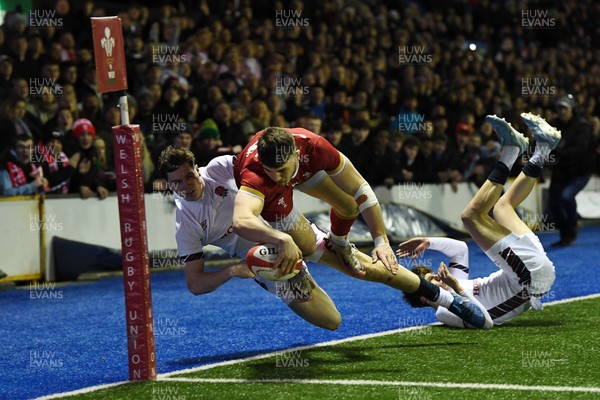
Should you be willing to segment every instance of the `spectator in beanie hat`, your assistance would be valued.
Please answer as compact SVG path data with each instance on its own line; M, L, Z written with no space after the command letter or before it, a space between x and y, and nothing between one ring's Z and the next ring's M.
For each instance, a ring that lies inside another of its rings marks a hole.
M214 120L209 118L202 122L200 132L192 147L192 151L195 155L198 166L206 166L210 160L217 156L229 154L238 154L242 149L240 145L230 146L223 146L220 136L220 132L216 123Z
M84 199L91 197L96 192L101 200L108 196L108 190L99 181L97 174L98 155L93 144L94 137L96 136L96 131L92 123L83 117L74 122L71 134L72 138L77 141L74 156L79 155L76 171L72 179L69 191L72 193L78 193Z
M200 132L197 139L195 141L192 150L194 152L198 166L206 166L210 160L219 155L218 148L221 143L218 127L215 121L209 118L202 122Z

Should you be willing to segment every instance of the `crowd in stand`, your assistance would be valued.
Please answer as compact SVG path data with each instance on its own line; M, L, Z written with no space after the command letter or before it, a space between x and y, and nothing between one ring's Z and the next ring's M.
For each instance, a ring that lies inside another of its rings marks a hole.
M558 155L555 164L590 159L577 173L590 175L595 169L593 159L599 157L600 113L600 5L591 0L553 4L535 1L349 1L181 1L156 7L116 5L114 9L103 8L89 0L74 2L59 0L47 5L48 13L7 12L0 33L0 194L77 193L83 198L106 195L115 189L111 127L121 123L116 96L97 93L90 16L119 15L124 32L131 123L139 124L144 138L143 168L147 191L164 190L165 183L155 170L159 153L171 143L192 149L200 166L220 154L237 154L253 134L268 126L303 127L322 135L348 157L373 186L412 183L482 183L499 156L500 146L484 118L488 113L503 116L519 130L531 136L518 117L521 112L529 111L560 122L560 107L570 108L583 135Z

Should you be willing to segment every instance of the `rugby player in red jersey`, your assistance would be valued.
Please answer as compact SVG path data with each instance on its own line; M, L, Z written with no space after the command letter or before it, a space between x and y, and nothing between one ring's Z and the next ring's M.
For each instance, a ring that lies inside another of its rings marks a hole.
M309 256L315 252L314 233L307 229L308 221L293 205L293 189L296 188L331 205L331 242L342 263L355 275L364 276L365 272L355 255L356 250L348 241L348 234L360 211L363 215L374 241L373 262L381 260L387 269L395 273L398 267L397 260L387 238L380 206L371 188L348 159L323 138L303 128L287 129L272 127L256 134L235 161L234 168L237 183L241 194L236 202L234 217L234 229L243 236L264 240L264 224L259 225L259 215L278 229L287 232L292 238L279 242L281 271L289 270L302 255Z
M469 300L442 290L424 279L403 268L399 270L397 260L387 238L380 206L370 186L347 159L322 137L302 128L287 129L272 127L256 134L234 161L234 174L239 190L235 200L233 216L233 231L248 240L270 243L279 245L279 258L276 263L282 276L289 273L300 259L317 262L313 255L318 254L314 232L309 222L293 205L293 189L297 188L308 194L325 201L331 205L331 232L330 241L347 273L367 280L386 283L396 278L411 286L409 297L429 298L436 304L446 303L450 311L477 327L484 327L485 317L478 307ZM358 251L348 242L348 233L359 212L363 215L374 241L371 265L363 265L357 258ZM385 267L396 277L380 273ZM259 217L263 218L271 227L267 226Z

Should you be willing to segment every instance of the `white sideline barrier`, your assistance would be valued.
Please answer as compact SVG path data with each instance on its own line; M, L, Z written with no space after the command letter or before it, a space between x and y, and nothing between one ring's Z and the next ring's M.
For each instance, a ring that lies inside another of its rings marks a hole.
M453 192L449 184L416 184L396 185L389 189L383 186L375 187L374 192L381 203L391 203L407 205L442 220L455 229L464 230L460 216L462 212L478 190L475 184L465 183L458 183L457 191ZM294 203L302 213L318 211L327 211L331 207L326 203L298 191L294 191ZM547 183L536 187L521 206L531 213L541 214L541 190L545 188ZM511 182L509 181L506 186L509 187Z
M44 199L45 228L43 245L40 239L38 199L4 198L0 202L0 268L9 275L9 279L25 276L39 275L43 273L41 248L45 250L45 278L51 281L54 277L51 241L54 236L112 248L120 250L120 234L116 195L101 201L95 198L86 200L73 197ZM460 214L478 188L468 183L459 183L457 192L452 192L450 185L397 185L391 189L379 186L373 189L382 203L390 202L408 205L440 219L457 229L462 229ZM149 252L176 249L175 236L175 208L170 199L157 194L146 194L145 199ZM577 198L580 202L581 215L586 218L600 218L600 178L594 177ZM326 203L296 191L294 201L301 212L327 211L330 207ZM542 215L543 191L549 186L547 182L537 186L521 206L529 212ZM30 226L30 219L39 225Z
M576 197L579 215L583 218L588 219L600 219L600 177L593 176L585 187Z
M27 279L32 279L31 275L40 276L42 270L40 240L41 225L38 205L39 200L32 196L27 199L23 197L11 198L3 198L0 202L0 255L0 267L8 276L23 277Z

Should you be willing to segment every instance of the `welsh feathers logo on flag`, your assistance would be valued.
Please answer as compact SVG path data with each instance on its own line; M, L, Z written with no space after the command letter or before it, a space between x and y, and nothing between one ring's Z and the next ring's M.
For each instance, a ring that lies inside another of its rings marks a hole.
M93 34L94 50L97 78L98 92L103 93L124 90L128 89L127 82L123 35L120 18L116 17L93 17L91 19Z

